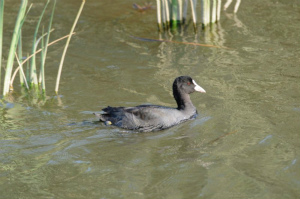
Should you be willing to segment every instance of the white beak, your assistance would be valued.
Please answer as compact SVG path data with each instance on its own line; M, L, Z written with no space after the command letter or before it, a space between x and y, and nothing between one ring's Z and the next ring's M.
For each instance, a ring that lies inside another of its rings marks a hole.
M204 93L206 93L206 91L201 87L193 80L193 85L194 83L195 87L194 89L199 92Z

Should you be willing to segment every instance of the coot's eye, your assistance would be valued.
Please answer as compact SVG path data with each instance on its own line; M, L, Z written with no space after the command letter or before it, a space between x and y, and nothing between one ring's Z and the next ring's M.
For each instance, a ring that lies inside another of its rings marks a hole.
M187 82L187 85L191 85L191 82Z

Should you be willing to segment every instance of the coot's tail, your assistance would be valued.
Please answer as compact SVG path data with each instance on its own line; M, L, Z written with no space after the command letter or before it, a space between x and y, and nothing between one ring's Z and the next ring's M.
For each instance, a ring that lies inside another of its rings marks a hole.
M98 118L99 118L100 121L105 122L106 120L104 116L103 118L103 115L96 113L93 114Z

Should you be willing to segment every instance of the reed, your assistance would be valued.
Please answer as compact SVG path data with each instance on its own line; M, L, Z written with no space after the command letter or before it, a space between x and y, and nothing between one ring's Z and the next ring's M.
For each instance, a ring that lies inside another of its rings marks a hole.
M16 54L16 59L19 65L20 71L20 78L24 80L22 81L25 82L25 85L27 89L29 89L28 82L27 84L27 79L25 75L23 70L22 63L21 63L17 54L16 52L15 56ZM15 75L12 76L11 85L10 84L11 88L13 87L12 84L14 80Z
M16 53L16 57L19 64L18 70L15 70L15 71L12 76L11 78L10 87L11 92L13 89L13 83L16 75L19 69L20 72L20 76L23 78L22 72L23 70L22 65L23 67L23 62L20 62L19 60L19 56L17 56L17 52L14 53ZM36 49L39 43L43 38L43 36L44 38L47 34L48 33L44 34L39 38L37 40L34 47L34 51L36 52ZM27 81L29 85L30 81L28 79L32 78L30 77L28 78L24 78L24 81ZM35 52L30 58L34 57L36 54Z
M179 8L178 4L178 0L172 0L171 7L172 8L171 11L171 22L172 28L176 28L180 22L178 24L178 21L180 21L178 13L178 8Z
M25 87L28 92L32 89L32 92L28 93L40 97L39 92L45 94L46 87L45 84L45 66L48 47L54 44L63 39L68 38L68 40L65 46L60 65L59 70L59 75L61 74L61 70L63 63L64 58L72 35L75 34L73 31L78 20L84 4L85 0L83 2L78 13L75 21L69 34L54 41L50 42L50 33L54 30L51 29L53 21L54 13L56 5L56 0L52 0L53 5L46 33L44 33L44 25L42 29L42 34L39 30L42 23L42 20L50 0L47 0L38 20L33 37L31 52L31 56L27 54L27 59L22 60L22 27L28 13L31 8L32 4L27 9L28 0L22 0L17 18L15 25L10 48L8 56L5 76L3 90L3 96L6 97L9 91L13 90L13 84L16 76L19 72L21 87ZM2 53L3 14L4 10L4 0L0 0L0 53ZM40 53L41 63L40 61L39 73L37 72L36 61L36 55ZM17 60L18 66L12 75L12 73L14 60ZM27 65L26 74L24 73L23 66L27 61ZM42 47L37 51L38 46ZM42 35L38 37L39 33ZM40 96L43 98L45 95ZM1 70L0 73L1 76Z
M217 19L217 13L216 15L217 11L217 0L213 0L212 2L211 17L211 23L215 23Z
M85 0L82 0L82 3L78 12L75 20L72 27L68 38L62 55L61 61L59 67L56 83L55 90L56 93L58 93L59 85L62 69L63 64L65 57L67 49L69 45L70 40L72 36L72 34L74 30L79 18L82 11L83 7L85 3Z
M197 24L196 15L196 8L197 0L190 0L191 8L192 16L193 20L194 30L196 30L196 22Z
M45 70L43 69L45 69L44 65L45 67L45 63L44 61L46 57L45 46L44 46L45 44L44 37L42 37L41 46L42 51L41 52L41 60L39 80L39 84L40 84L42 88L42 92L44 95L46 90L45 85ZM42 33L44 34L44 29L43 27Z
M161 1L159 0L155 1L157 2L157 18L158 30L161 31L163 30L162 23L161 7Z
M163 24L166 29L169 29L170 25L170 18L169 5L169 1L167 0L162 0L163 9L163 13L164 17Z
M217 0L217 11L216 16L217 14L216 18L217 16L217 21L221 20L220 19L221 9L221 0Z
M56 0L54 0L54 1L51 14L50 19L48 26L47 35L46 39L44 42L44 37L42 37L41 48L42 49L41 54L41 60L40 73L39 84L41 85L42 89L42 93L44 94L46 93L45 76L45 63L48 50L48 46L50 37L50 35L53 30L51 30L53 19L55 9L56 5ZM43 32L44 34L44 29Z
M186 20L187 12L188 2L190 2L193 21L194 27L196 27L196 21L197 23L196 16L196 6L197 0L158 0L156 1L157 5L157 18L158 30L160 31L167 30L170 28L174 29L179 27L183 24L184 24Z
M183 23L184 19L183 18L183 4L182 0L178 0L178 16L177 20L180 24Z
M18 43L17 52L18 57L22 60L22 56L23 58L22 53L22 30L20 30L20 34ZM21 86L24 86L24 78L22 77L21 70L20 71L19 75L20 77L20 82ZM22 67L22 66L23 65L19 66Z
M3 96L5 96L9 92L11 77L11 75L13 67L14 57L15 56L14 54L16 50L18 42L18 40L23 23L23 18L24 20L27 5L28 1L26 0L22 0L17 18L13 34L10 48L7 61L5 77L4 79Z
M20 62L18 67L15 70L11 79L11 85L13 85L14 79L17 73L20 69L21 67L19 66L25 65L23 64L27 63L26 72L26 79L27 79L31 78L29 76L29 61L31 58L33 56L41 52L43 49L40 48L39 50L35 51L35 53L30 55L28 53L26 59L23 60L23 62ZM68 35L66 35L60 38L55 40L56 41L53 41L46 46L48 47L60 41L69 37L69 33ZM74 34L75 34L75 32L71 33ZM53 31L53 30L54 29L50 30ZM45 36L47 33L44 35Z
M45 77L45 63L47 55L48 50L48 46L50 37L50 35L53 30L51 30L53 19L55 9L56 5L56 0L52 1L54 2L53 5L48 26L48 29L46 34L47 36L45 41L44 42L44 37L42 37L41 48L41 60L40 71L39 80L39 84L41 87L42 92L43 96L46 92ZM44 36L44 26L43 29L42 33Z
M156 0L157 6L157 22L159 31L167 30L170 28L174 29L183 24L184 24L187 16L187 8L189 2L191 9L191 15L193 22L195 32L197 29L197 0ZM201 23L203 29L211 24L217 23L220 19L221 8L222 0L201 0ZM240 4L241 0L237 0L237 2L235 6L234 11L236 13ZM224 7L224 11L229 6L232 0L228 0Z
M238 10L241 2L241 0L236 0L236 3L234 7L234 13L237 13ZM226 10L230 5L232 2L232 0L227 0L227 1L224 6L224 10L226 11Z
M1 85L1 72L2 64L1 66L2 60L2 50L3 34L3 19L4 15L3 17L4 9L4 0L0 0L0 87Z
M203 29L208 25L210 24L210 0L202 0L202 27Z
M38 85L37 73L36 64L36 57L35 55L31 58L30 65L30 73L29 84L31 88L35 87L36 89ZM37 38L38 32L40 25L41 22L47 7L49 3L49 0L47 0L47 1L37 23L33 38L32 49L31 53L34 54L35 50L36 52L37 44Z

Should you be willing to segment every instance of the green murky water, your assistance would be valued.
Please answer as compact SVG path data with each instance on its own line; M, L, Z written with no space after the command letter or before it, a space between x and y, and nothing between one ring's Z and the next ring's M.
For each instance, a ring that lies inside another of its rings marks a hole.
M141 14L132 9L132 3L143 3L143 1L107 1L88 0L86 4L67 53L58 98L53 92L57 70L64 45L64 41L50 48L46 71L46 81L48 100L44 103L34 103L22 96L16 83L14 98L9 102L1 102L0 112L0 198L158 198L213 198L217 199L240 198L298 198L300 194L300 79L299 40L300 4L298 0L286 1L270 1L264 0L242 1L238 14L232 15L232 5L227 12L222 12L221 22L206 32L199 30L195 35L191 25L183 32L158 34L155 9ZM159 132L138 134L96 123L92 113L106 106L133 106L145 103L176 106L170 91L172 82L178 75L190 75L206 90L206 94L192 94L192 100L200 114L196 119L170 129ZM54 23L53 39L68 34L81 1L65 0L58 1ZM8 49L19 1L5 1L5 29L4 52ZM25 47L30 45L36 21L43 6L40 1L35 1L24 30ZM218 45L226 48L213 48L176 43L148 42L135 39L131 36L147 38Z

